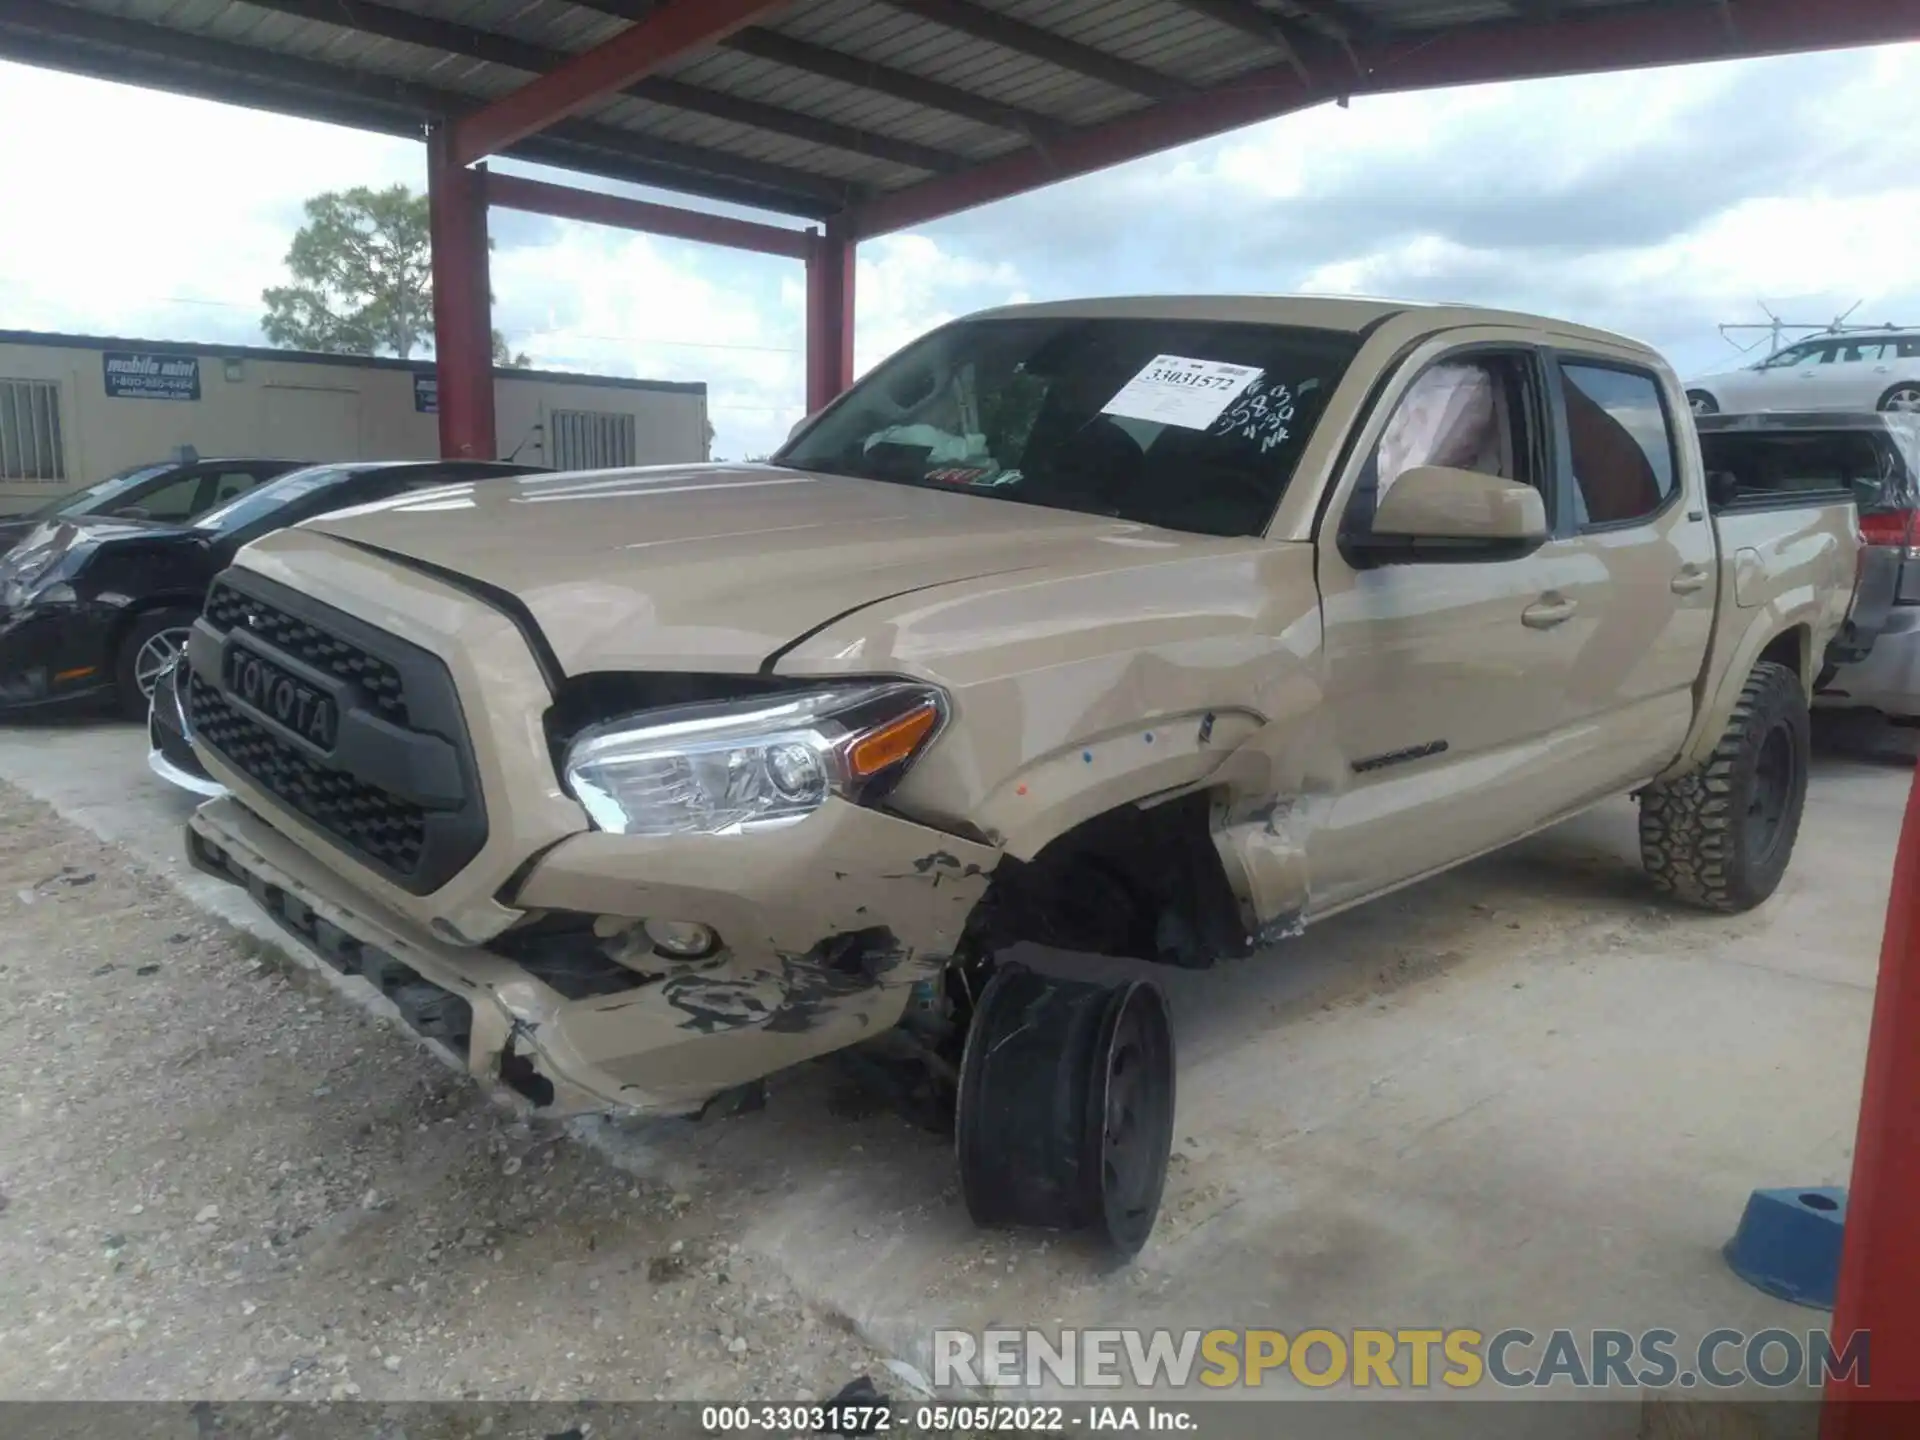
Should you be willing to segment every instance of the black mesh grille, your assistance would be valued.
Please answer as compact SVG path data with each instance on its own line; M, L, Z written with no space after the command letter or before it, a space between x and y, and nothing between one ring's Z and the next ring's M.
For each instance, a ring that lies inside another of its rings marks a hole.
M223 633L240 625L280 651L356 686L364 694L368 707L384 719L404 727L409 719L402 678L396 667L264 601L242 594L222 582L211 589L205 611L206 619Z
M229 704L194 672L187 677L188 716L196 734L278 799L361 854L404 876L418 872L426 840L426 813L419 806L341 772L317 765Z

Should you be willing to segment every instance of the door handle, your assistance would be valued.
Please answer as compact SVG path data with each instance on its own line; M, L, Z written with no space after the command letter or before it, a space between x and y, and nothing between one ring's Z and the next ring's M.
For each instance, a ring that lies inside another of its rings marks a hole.
M1549 629L1562 623L1571 617L1577 609L1577 602L1553 592L1523 610L1521 618L1524 625L1534 629Z
M1686 565L1676 574L1671 583L1672 592L1679 595L1693 594L1704 588L1709 583L1710 575L1704 567L1693 565Z

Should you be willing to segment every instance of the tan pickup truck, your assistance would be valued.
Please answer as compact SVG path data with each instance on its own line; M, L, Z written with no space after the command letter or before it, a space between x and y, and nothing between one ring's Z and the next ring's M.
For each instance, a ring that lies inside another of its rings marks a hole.
M1662 359L1636 342L1547 319L1474 309L1326 299L1168 298L1034 305L963 318L913 343L800 428L773 462L514 477L456 486L313 521L249 546L216 584L191 640L183 703L203 763L228 790L190 821L196 863L239 883L332 962L381 988L411 1023L541 1107L691 1113L779 1069L840 1048L919 1075L956 1124L964 1194L976 1219L1092 1229L1123 1252L1142 1244L1158 1207L1173 1111L1173 1047L1156 987L1100 984L1065 962L1008 958L1022 944L1193 967L1253 952L1328 916L1524 836L1612 795L1637 791L1653 887L1726 912L1763 902L1789 862L1805 796L1810 682L1850 603L1859 541L1854 505L1828 495L1712 516L1687 399Z

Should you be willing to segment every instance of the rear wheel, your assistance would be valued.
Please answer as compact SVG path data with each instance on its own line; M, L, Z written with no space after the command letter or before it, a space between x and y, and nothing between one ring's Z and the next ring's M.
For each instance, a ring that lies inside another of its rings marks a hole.
M1746 911L1766 900L1778 886L1792 854L1804 806L1810 747L1808 710L1798 677L1785 666L1763 661L1750 675L1722 738L1705 765L1677 779L1648 786L1640 798L1640 834L1643 862L1657 888L1691 904L1727 913Z
M1881 412L1900 413L1920 413L1920 382L1909 381L1893 386L1881 398L1877 407Z
M128 718L139 719L147 717L154 684L162 673L184 651L195 616L193 611L167 608L138 616L122 641L116 663L116 701Z
M1719 404L1711 394L1702 390L1688 390L1687 397L1692 412L1697 415L1709 415L1719 413Z

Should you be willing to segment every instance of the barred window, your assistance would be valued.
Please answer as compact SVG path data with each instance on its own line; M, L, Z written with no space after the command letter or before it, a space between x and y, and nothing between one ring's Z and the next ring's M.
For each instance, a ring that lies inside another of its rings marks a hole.
M0 378L0 480L63 481L67 478L60 418L59 383L53 381Z
M555 410L550 413L548 424L548 461L554 469L565 471L597 469L630 466L636 462L636 426L634 416L604 412Z

